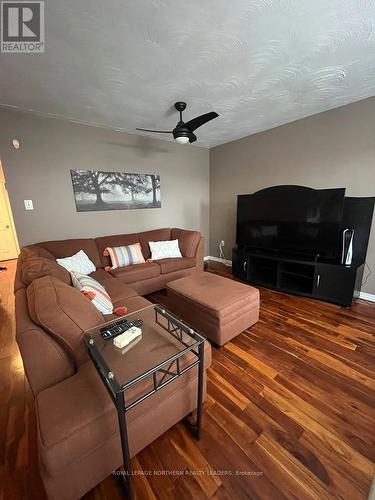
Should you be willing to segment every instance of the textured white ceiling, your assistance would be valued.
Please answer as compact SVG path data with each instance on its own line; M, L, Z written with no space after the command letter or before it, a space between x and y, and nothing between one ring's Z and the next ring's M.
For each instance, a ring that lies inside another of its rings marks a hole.
M46 53L32 55L0 54L0 104L133 132L136 127L172 129L178 120L171 107L176 100L187 100L188 108L184 115L185 120L215 109L221 116L197 130L197 145L213 146L332 108L375 95L375 0L208 0L46 0Z

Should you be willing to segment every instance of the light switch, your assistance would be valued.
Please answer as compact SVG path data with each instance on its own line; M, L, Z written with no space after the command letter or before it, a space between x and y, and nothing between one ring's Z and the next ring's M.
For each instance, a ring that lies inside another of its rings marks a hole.
M24 200L25 211L26 210L32 210L34 209L33 205L33 201L31 200Z

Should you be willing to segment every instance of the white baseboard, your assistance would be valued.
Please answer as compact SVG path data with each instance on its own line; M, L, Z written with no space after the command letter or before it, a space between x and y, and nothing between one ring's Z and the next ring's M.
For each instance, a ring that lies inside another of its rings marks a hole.
M375 302L375 295L364 292L360 292L359 297L361 299L367 300L368 301Z
M204 259L206 261L211 260L213 261L222 263L228 266L232 266L232 261L227 259L224 259L212 256L205 256ZM375 295L364 292L360 292L359 298L362 299L372 302L375 302Z
M228 266L232 266L232 261L227 259L224 259L212 256L205 256L204 259L206 261L211 260L213 261L222 263Z

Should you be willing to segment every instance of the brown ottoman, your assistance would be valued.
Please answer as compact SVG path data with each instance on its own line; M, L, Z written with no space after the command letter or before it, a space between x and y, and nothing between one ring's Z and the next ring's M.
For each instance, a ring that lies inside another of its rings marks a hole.
M195 328L217 345L221 346L258 321L259 315L259 292L256 288L207 272L193 275L173 281L167 284L168 305L175 314Z

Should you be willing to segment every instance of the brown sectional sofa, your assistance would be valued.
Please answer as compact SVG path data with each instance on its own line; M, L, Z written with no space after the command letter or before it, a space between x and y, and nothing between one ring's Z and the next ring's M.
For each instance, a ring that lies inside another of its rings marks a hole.
M142 295L164 288L169 281L203 271L203 239L198 232L166 228L147 232L102 237L94 239L78 239L44 242L26 247L22 250L18 260L15 284L16 310L16 334L27 376L35 398L38 423L38 436L40 471L49 499L67 500L81 497L123 463L115 408L87 354L82 338L84 331L114 318L114 316L104 316L77 290L71 286L69 273L56 263L55 259L72 255L82 248L98 269L91 275L105 286L116 307L125 305L130 313L151 304ZM127 416L130 452L133 456L194 409L196 404L197 371L190 371L130 411ZM104 247L140 242L145 259L150 257L148 241L178 239L183 258L136 265L106 272L109 261L103 254ZM205 365L209 366L211 358L210 344L206 342Z

